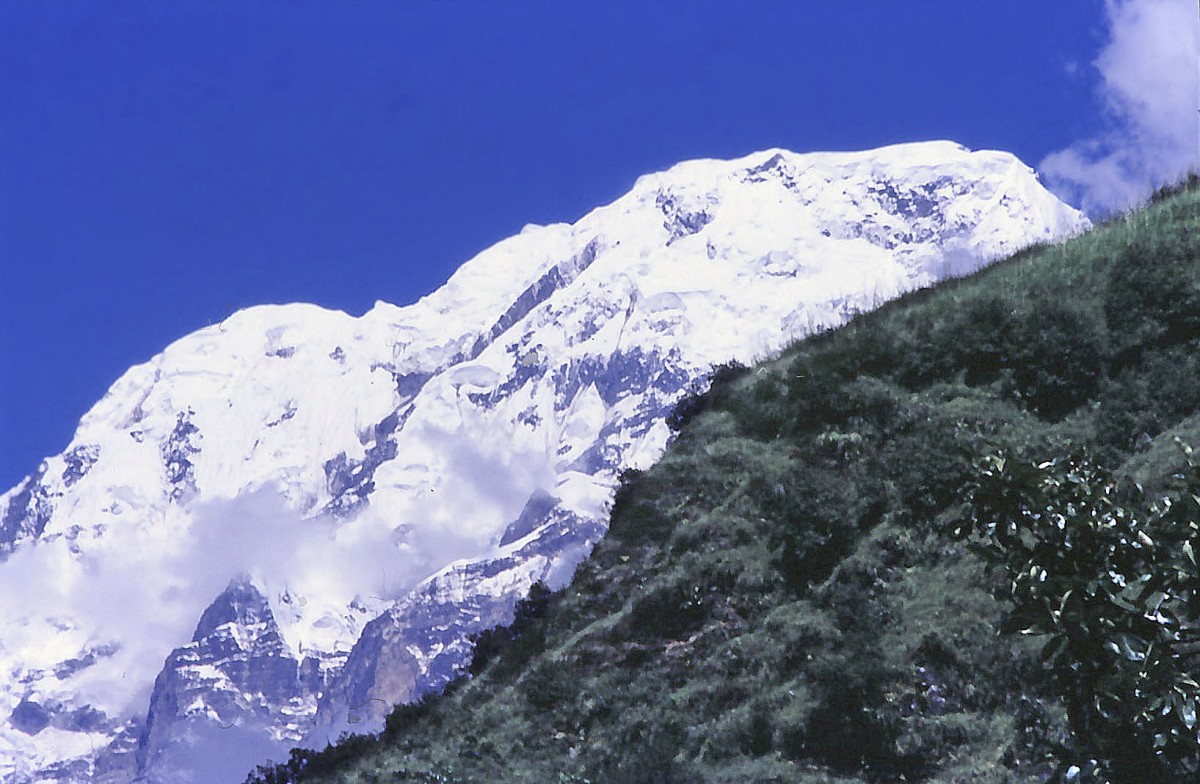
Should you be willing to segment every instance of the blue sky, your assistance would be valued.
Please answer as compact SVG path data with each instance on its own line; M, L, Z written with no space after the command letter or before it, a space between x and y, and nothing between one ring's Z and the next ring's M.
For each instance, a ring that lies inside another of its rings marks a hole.
M528 223L569 221L623 193L639 175L690 157L730 157L777 145L795 150L858 149L905 141L950 138L973 148L1003 148L1046 170L1076 202L1100 209L1158 175L1143 157L1117 160L1146 128L1179 147L1172 106L1142 107L1162 67L1138 73L1131 56L1111 54L1125 29L1136 37L1179 26L1120 15L1196 9L1191 0L961 2L799 2L440 0L324 2L99 2L6 0L0 39L0 490L67 445L78 419L122 372L183 335L255 303L307 301L360 314L378 298L404 305L437 286L465 259Z

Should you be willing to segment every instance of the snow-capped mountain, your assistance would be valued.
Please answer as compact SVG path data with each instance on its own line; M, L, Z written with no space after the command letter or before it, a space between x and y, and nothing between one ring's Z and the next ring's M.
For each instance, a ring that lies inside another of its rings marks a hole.
M668 443L667 415L679 397L700 386L715 364L753 360L915 287L966 272L1028 244L1079 232L1087 220L1044 190L1031 170L1012 156L933 141L860 153L797 154L775 149L732 161L698 160L641 178L627 195L569 225L531 226L466 262L443 287L406 308L380 302L360 318L301 304L252 308L183 338L122 376L82 420L70 445L0 499L0 782L237 782L255 763L348 730L377 730L391 705L446 683L470 655L469 634L511 618L512 605L537 579L561 586L605 529L606 509L620 469L652 463Z

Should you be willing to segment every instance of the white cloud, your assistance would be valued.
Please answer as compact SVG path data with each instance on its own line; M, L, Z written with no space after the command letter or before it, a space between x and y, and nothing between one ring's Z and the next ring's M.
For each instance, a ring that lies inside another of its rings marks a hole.
M1200 165L1200 17L1195 0L1109 0L1106 8L1111 37L1094 64L1101 74L1101 93L1105 102L1107 127L1102 133L1047 156L1039 165L1053 191L1094 215L1127 208L1144 199L1154 187L1174 180Z
M160 516L115 520L103 532L79 531L78 547L66 536L47 537L12 554L0 570L0 670L22 666L45 673L89 650L103 651L96 662L64 680L44 676L31 687L19 675L0 687L0 712L29 696L48 704L62 698L122 717L144 712L155 678L172 649L187 643L204 610L236 576L246 574L269 597L287 643L321 648L356 632L353 628L451 562L486 552L536 488L553 488L554 477L544 453L429 428L424 440L446 456L445 469L417 483L406 469L398 477L385 466L377 474L376 498L387 494L387 503L373 504L351 519L303 515L277 488L263 488L231 498L198 501L184 508L170 503ZM356 597L371 610L351 619L345 609ZM274 601L284 590L295 599L284 606Z
M73 678L78 699L116 716L143 710L154 679L171 649L188 641L202 612L234 576L260 566L273 573L296 563L302 555L301 542L329 540L332 524L324 520L305 520L285 506L280 496L265 492L215 503L197 509L200 525L191 525L175 506L159 526L114 525L87 550L74 553L62 537L17 550L0 571L0 662L5 662L5 653L16 654L16 660L45 668L80 655L80 648L105 647L109 652ZM58 679L47 679L51 693L57 689Z
M159 526L114 525L85 551L74 552L63 537L18 549L0 571L0 667L9 663L9 654L18 662L49 669L57 663L80 656L80 650L98 646L109 650L92 666L78 672L71 681L76 699L118 716L143 710L154 680L170 650L188 641L203 611L239 573L277 585L286 584L288 575L298 574L307 582L345 584L351 599L355 590L380 592L374 572L361 566L385 561L389 548L383 535L339 542L335 520L324 517L305 519L278 494L265 490L230 499L196 504L188 514L173 506ZM58 691L58 679L46 679L50 693Z

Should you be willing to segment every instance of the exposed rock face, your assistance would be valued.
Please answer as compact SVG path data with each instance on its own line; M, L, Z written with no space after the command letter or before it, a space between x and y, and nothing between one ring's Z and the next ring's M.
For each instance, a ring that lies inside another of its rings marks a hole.
M692 161L641 179L629 194L571 224L529 228L468 261L440 290L405 308L381 303L359 318L305 304L252 308L184 338L125 374L83 419L70 445L0 499L0 782L238 781L258 761L348 730L375 730L391 705L447 683L470 656L469 634L510 619L513 605L537 579L561 586L602 533L618 471L656 460L670 437L664 420L682 395L703 387L712 367L733 360L748 362L917 286L966 272L1030 243L1082 230L1087 221L1043 190L1030 170L1010 155L937 142L849 154L799 155L777 149L734 161Z
M431 579L366 626L346 662L323 693L318 712L305 745L321 746L345 731L377 730L396 703L413 701L429 691L441 687L457 676L472 651L468 638L475 633L512 621L512 609L538 579L561 585L568 571L554 568L556 560L570 565L577 561L570 553L585 553L604 531L597 518L583 519L554 504L546 507L541 499L533 499L525 511L544 510L538 519L538 535L525 538L525 545L502 557L456 564Z
M265 737L277 742L283 753L301 739L294 727L311 717L315 709L315 696L323 690L322 673L314 660L297 661L283 641L266 598L244 576L233 581L203 613L190 643L172 651L155 682L144 732L136 752L138 770L155 772L151 779L178 782L191 779L202 783L211 769L206 759L198 770L184 766L198 724L201 738L213 726L256 739ZM257 751L230 769L246 771L260 758Z

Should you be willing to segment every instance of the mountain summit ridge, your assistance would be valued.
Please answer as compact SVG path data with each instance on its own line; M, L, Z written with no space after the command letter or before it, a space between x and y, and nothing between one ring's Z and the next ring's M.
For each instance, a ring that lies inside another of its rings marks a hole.
M215 780L206 749L221 742L230 776L295 743L378 726L391 704L441 686L470 655L469 634L509 619L513 603L538 579L561 585L604 531L607 505L619 470L649 465L668 443L666 417L681 395L703 385L713 365L758 358L913 288L970 271L1033 242L1054 240L1087 227L1086 218L1045 192L1030 169L1006 152L971 152L950 142L928 142L859 153L797 154L775 148L731 161L693 160L639 179L628 194L572 223L528 228L468 260L440 289L403 308L380 302L360 317L303 304L253 307L176 341L148 362L131 368L85 416L68 448L0 499L0 672L0 774L0 781L158 781ZM202 630L195 625L211 604L246 601L260 595L264 610Z

